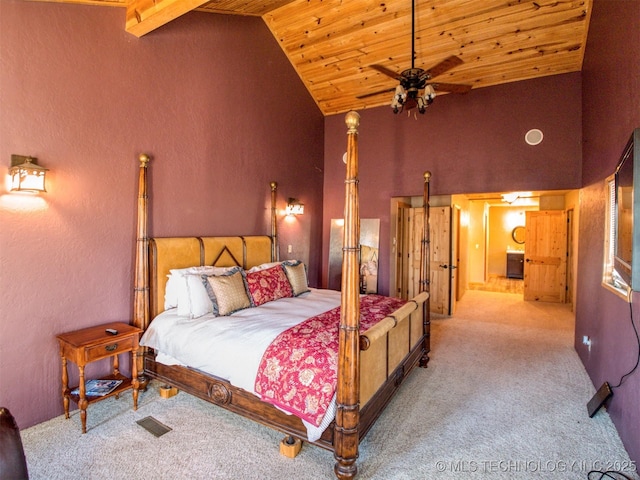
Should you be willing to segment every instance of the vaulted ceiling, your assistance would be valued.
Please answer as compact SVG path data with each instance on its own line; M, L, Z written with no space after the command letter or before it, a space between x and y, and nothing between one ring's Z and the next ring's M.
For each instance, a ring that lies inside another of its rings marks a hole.
M411 67L412 33L412 0L257 0L56 0L66 3L84 3L121 6L127 9L125 29L139 38L192 10L221 14L232 14L262 17L322 112L326 115L390 104L392 92L399 82L379 70L399 73ZM433 82L468 85L474 89L544 76L581 71L593 0L415 0L415 67L428 70L450 56L456 56L464 62L435 77Z

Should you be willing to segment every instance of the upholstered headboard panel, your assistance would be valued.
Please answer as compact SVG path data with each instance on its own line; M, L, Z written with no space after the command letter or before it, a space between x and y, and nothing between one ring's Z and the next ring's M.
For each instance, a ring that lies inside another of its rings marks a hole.
M243 237L245 244L245 268L249 269L254 266L264 263L279 260L276 258L272 258L272 237L268 236L253 236L249 237Z
M186 268L191 266L210 265L223 267L238 266L248 269L256 265L273 261L272 256L272 238L268 236L235 236L231 237L174 237L154 238L149 240L150 286L150 320L164 310L164 302L166 282L171 269Z
M204 255L204 261L203 265L213 265L221 267L244 266L244 246L242 237L206 237L202 238Z

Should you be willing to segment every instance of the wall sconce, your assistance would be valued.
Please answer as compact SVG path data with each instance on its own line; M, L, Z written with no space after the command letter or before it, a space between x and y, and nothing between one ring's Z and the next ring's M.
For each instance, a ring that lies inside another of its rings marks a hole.
M289 197L285 211L287 216L296 215L300 215L304 214L304 205L297 200L298 199L290 198Z
M42 192L46 192L45 185L45 180L47 169L37 164L37 158L19 155L11 155L11 166L9 170L9 174L11 178L11 182L10 191L23 192L31 192L35 193Z

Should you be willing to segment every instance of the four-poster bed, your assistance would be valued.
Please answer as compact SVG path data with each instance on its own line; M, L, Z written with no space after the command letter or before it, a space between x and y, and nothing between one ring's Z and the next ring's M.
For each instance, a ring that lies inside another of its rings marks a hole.
M287 434L286 445L307 441L334 452L336 477L343 479L353 478L357 472L358 445L390 400L404 379L416 365L426 367L430 345L430 336L428 263L429 253L428 229L429 173L424 174L425 226L421 252L420 293L413 299L399 306L386 297L379 298L390 309L374 322L363 321L367 331L361 331L361 308L368 315L369 311L360 295L358 158L357 137L359 114L351 111L346 117L348 142L345 187L345 218L341 292L319 291L303 287L299 292L291 274L294 268L299 273L299 263L278 262L276 210L277 183L271 182L271 235L262 236L149 238L147 231L147 173L149 157L140 155L136 265L134 296L134 324L146 332L142 344L147 341L143 357L138 357L138 372L167 384ZM164 340L153 343L159 329L155 325L175 321L167 308L167 279L172 270L198 267L225 269L226 281L242 269L246 278L253 272L282 268L287 273L295 295L288 295L266 305L258 305L209 322L176 320L178 324L201 327L206 324L234 325L245 315L281 303L293 310L308 299L333 295L339 320L337 331L334 395L335 401L327 412L335 410L335 417L331 417L315 430L307 421L283 411L282 406L248 387L242 387L229 380L232 375L206 373L197 362L185 364L167 361L162 355L173 352Z

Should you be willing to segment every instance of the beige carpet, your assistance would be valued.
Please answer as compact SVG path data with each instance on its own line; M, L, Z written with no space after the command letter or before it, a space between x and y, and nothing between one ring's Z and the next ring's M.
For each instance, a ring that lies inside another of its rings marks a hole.
M460 303L455 317L433 319L432 351L429 369L416 369L361 445L358 479L586 479L589 469L616 468L632 478L638 478L605 409L589 420L585 405L595 391L573 348L573 315L565 305L522 302L520 295L469 291ZM297 459L282 458L277 451L282 435L183 393L167 401L151 391L142 394L138 412L131 411L131 398L109 399L89 407L86 435L80 435L80 419L76 410L69 421L61 416L22 432L31 479L333 479L333 458L330 452L306 444ZM135 423L150 415L173 429L158 439Z

